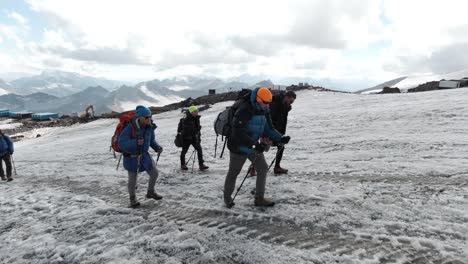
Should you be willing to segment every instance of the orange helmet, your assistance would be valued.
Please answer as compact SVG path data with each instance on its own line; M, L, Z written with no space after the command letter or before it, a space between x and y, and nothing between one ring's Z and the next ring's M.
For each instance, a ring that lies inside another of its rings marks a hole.
M261 87L257 92L256 97L256 101L259 103L270 103L272 100L272 95L271 91L267 88L265 87Z

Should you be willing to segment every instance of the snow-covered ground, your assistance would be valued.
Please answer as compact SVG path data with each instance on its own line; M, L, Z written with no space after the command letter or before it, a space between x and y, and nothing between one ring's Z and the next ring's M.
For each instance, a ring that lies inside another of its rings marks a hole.
M121 167L116 171L117 162L108 150L117 120L101 120L86 124L56 129L38 138L17 142L14 160L18 174L13 182L0 182L0 263L425 263L468 263L468 88L410 94L360 95L306 91L300 92L290 114L287 130L292 139L286 149L282 164L291 171L287 176L268 175L266 194L277 202L276 207L264 209L254 207L251 192L256 178L248 178L236 199L236 206L232 209L224 208L222 200L222 190L228 164L228 153L223 159L213 158L215 138L212 126L215 116L231 102L222 103L202 112L202 143L209 172L179 172L179 150L172 144L181 111L168 112L155 116L157 141L165 148L158 163L160 174L155 190L164 196L162 201L145 200L148 176L141 173L137 192L143 207L135 210L127 208L126 173ZM276 151L273 147L266 155L268 162L272 160ZM247 163L238 178L239 186L247 168Z
M0 120L0 129L14 129L22 126L23 124L16 121L17 120L11 119L3 119L5 120Z

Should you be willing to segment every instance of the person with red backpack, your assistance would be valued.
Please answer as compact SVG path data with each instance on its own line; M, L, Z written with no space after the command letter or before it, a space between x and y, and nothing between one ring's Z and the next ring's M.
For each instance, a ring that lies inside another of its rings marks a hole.
M137 173L145 171L150 175L146 197L158 200L162 199L162 196L156 193L154 189L156 181L158 177L158 171L155 164L148 151L150 147L159 154L163 151L163 148L156 142L154 130L158 127L152 122L151 115L151 111L146 107L140 105L136 107L136 114L122 131L118 138L118 146L124 157L123 165L128 172L128 189L130 200L130 207L135 208L139 207L140 203L137 201L135 192L137 180Z

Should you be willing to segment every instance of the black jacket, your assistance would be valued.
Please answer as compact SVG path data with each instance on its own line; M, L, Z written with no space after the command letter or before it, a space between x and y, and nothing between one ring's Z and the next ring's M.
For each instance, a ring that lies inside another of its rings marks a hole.
M275 129L279 132L284 135L286 131L288 112L292 109L291 106L289 106L283 103L284 95L282 92L281 94L273 96L273 99L270 105L270 114L271 120Z
M200 122L200 116L195 117L191 115L188 111L187 114L181 121L179 125L178 131L182 134L182 136L184 144L191 143L199 143L200 141L200 133L201 129Z

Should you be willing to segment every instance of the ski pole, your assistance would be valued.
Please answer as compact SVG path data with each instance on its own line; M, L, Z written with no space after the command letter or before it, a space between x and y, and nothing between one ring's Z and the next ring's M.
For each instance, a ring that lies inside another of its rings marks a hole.
M14 161L13 156L14 155L11 155L11 159L13 166L14 170L14 174L17 175L17 173Z
M243 180L237 190L232 200L231 201L231 205L230 203L229 208L232 208L233 204L234 206L234 201L241 188L247 177L249 173L249 172L248 170ZM259 154L256 153L255 156L254 161L253 159L252 164L254 164L255 163L257 159Z

